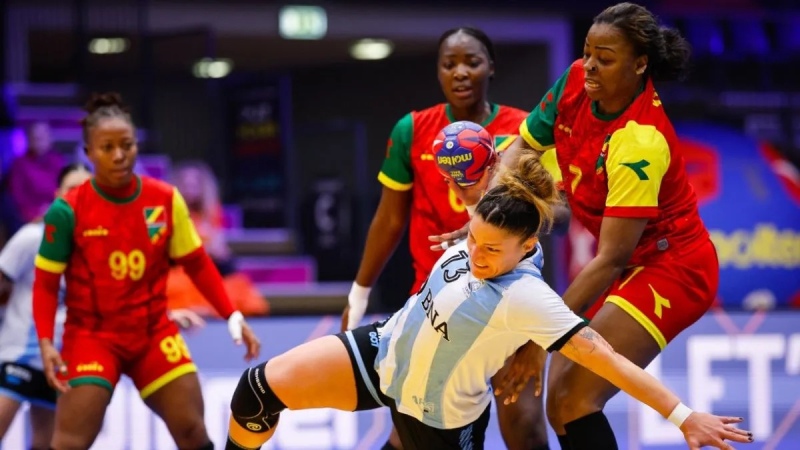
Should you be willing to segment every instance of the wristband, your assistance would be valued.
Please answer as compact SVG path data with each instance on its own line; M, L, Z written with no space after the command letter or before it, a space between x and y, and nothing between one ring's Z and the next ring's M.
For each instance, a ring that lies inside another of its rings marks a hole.
M680 428L685 421L693 412L693 410L681 402L676 406L670 414L667 419L676 426Z
M362 286L355 282L353 282L350 292L348 296L348 300L357 299L361 300L362 299L368 299L371 291L371 287L366 287ZM351 304L350 306L355 306Z
M242 334L244 318L240 311L234 311L228 319L228 327L229 333L234 341L238 343L242 338Z
M353 282L348 298L348 306L347 329L352 329L358 326L363 318L367 308L371 289L370 287L365 287Z

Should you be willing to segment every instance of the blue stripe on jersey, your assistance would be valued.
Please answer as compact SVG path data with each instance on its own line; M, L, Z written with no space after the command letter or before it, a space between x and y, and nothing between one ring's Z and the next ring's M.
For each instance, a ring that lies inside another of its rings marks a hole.
M434 402L436 406L425 418L440 424L446 423L443 417L444 389L458 363L471 348L479 336L483 332L499 304L503 294L499 287L491 283L486 283L457 307L448 321L448 332L450 336L450 342L440 342L432 360L425 391L425 400Z
M542 270L544 262L543 250L540 242L537 242L536 247L536 251L531 258L534 265L540 270Z
M380 363L385 359L388 354L388 343L391 342L391 337L395 327L398 318L403 316L409 308L413 307L416 302L417 295L413 294L409 298L403 308L390 317L389 321L393 322L391 328L385 327L386 324L381 328L380 341L386 344L384 345L379 345L378 353L374 363L374 369L378 372Z
M401 335L395 343L395 354L402 355L411 355L413 345L423 325L429 322L425 309L421 306L416 308L412 306L419 304L421 300L429 296L434 299L448 283L445 281L442 266L452 258L448 258L440 265L435 266L418 295L409 299L404 310L409 309L405 322L402 327ZM410 357L396 361L397 367L391 384L387 390L387 395L399 401L402 397L402 389L410 368ZM467 252L463 250L453 254L453 259L461 254L462 258L449 264L447 269L451 274L458 270L468 269L468 259ZM386 343L380 346L376 364L386 357L391 339L391 334L381 338L381 343Z
M38 368L41 364L40 349L38 343L38 337L36 331L35 326L32 322L28 329L28 339L22 352L18 357L15 362L20 364L31 365Z

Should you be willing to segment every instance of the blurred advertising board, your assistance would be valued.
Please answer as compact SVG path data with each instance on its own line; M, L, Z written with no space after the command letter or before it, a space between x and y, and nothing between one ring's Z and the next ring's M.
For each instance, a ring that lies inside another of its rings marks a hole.
M665 353L647 369L675 391L690 406L719 414L744 417L746 427L753 431L757 442L746 447L751 450L790 450L800 447L800 312L728 314L718 311L704 317L669 345ZM287 450L379 449L385 441L390 425L388 411L380 410L355 413L326 410L284 412L276 435L264 449ZM218 449L224 447L231 395L246 365L242 359L243 349L232 346L224 323L215 321L202 330L187 334L186 338L200 369L206 408L206 425ZM154 417L141 401L129 382L125 380L118 387L110 405L103 429L93 449L116 450L155 450L175 448L162 422ZM679 430L648 408L640 405L625 395L618 395L607 405L607 413L617 435L621 450L677 450L686 448ZM337 332L339 323L338 317L253 319L251 324L263 341L263 361L309 339ZM28 448L25 415L19 415L13 424L3 444L3 450ZM486 449L505 449L499 434L493 409L493 417L487 433ZM320 375L324 376L325 367L320 367Z

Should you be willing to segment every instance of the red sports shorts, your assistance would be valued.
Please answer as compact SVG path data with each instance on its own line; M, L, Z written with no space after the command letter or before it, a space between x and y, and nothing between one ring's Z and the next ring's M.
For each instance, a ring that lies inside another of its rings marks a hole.
M141 332L135 333L115 333L77 329L65 329L63 341L62 358L67 366L67 373L58 375L71 386L90 384L102 386L113 392L115 386L122 374L129 376L139 391L142 398L146 398L160 388L183 375L197 371L187 346L176 325L170 321L166 321L151 334L143 336Z
M700 244L689 248L669 250L660 257L644 265L627 268L605 293L604 298L594 304L584 316L590 320L605 303L612 303L625 311L646 329L662 349L682 331L694 323L710 308L716 297L719 281L719 265L715 248L709 239Z

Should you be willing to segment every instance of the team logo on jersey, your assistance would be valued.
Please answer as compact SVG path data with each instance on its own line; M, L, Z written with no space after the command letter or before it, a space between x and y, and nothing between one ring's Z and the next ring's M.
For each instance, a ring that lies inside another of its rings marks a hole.
M495 135L494 140L495 148L498 153L502 152L508 148L514 141L518 135Z
M662 103L657 92L654 91L653 96L652 105L655 107L659 107L663 104Z
M47 224L45 227L45 240L49 243L54 243L56 230L57 229L56 225L51 224Z
M649 180L647 173L643 170L650 165L649 161L643 159L637 162L629 162L621 163L621 165L625 166L631 169L636 174L640 181L645 181Z
M475 280L468 282L468 283L463 289L464 294L468 297L468 296L472 295L472 293L480 289L484 284L484 280Z
M147 226L148 236L152 244L157 243L162 236L166 233L166 220L164 208L163 206L156 206L154 207L145 207L143 210L145 221Z
M108 230L101 226L97 226L97 227L89 229L84 230L82 234L85 237L103 237L108 236L109 232Z
M605 163L608 151L609 143L611 138L611 134L608 134L605 139L599 156L596 162L595 170L597 175L600 175L604 171Z
M80 364L77 365L76 370L78 372L104 372L104 366L97 361L92 361L92 362Z

